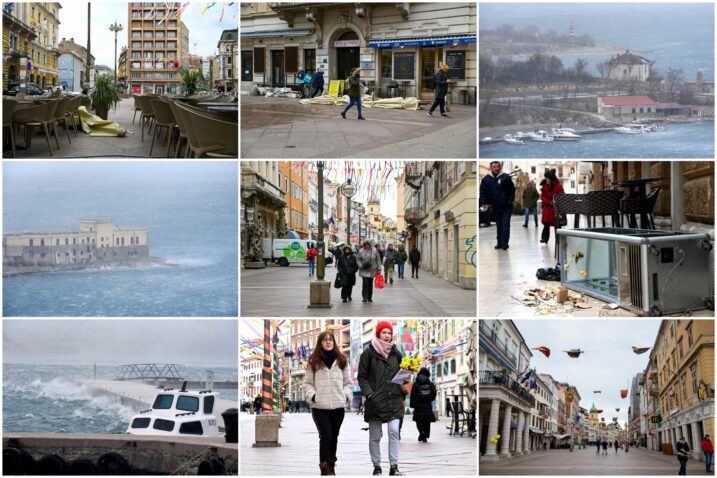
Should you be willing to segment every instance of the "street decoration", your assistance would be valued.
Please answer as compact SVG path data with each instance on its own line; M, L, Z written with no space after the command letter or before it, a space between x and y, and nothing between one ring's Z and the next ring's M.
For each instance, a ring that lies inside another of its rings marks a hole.
M533 348L530 350L535 350L539 351L545 355L547 359L548 358L549 358L551 352L549 348L545 346L541 346Z
M642 354L648 351L652 347L644 347L640 348L635 346L632 346L632 349L635 354Z
M620 395L623 399L627 397L628 393L628 390L626 389L621 389L620 391Z
M493 444L497 444L501 437L501 435L499 434L495 435L492 439L488 440Z
M616 423L618 422L618 417L612 417L612 421Z
M600 394L601 392L601 390L594 390L593 393L596 394Z
M564 352L568 354L569 357L574 358L579 358L579 356L583 353L585 353L586 352L578 348L576 349L572 349L564 351Z
M699 383L698 387L697 396L700 401L702 401L706 400L708 396L707 392L707 388L705 382L701 380Z
M620 408L615 408L616 412L619 412L620 410Z
M574 391L572 388L568 387L565 391L565 402L566 404L570 404L574 399Z

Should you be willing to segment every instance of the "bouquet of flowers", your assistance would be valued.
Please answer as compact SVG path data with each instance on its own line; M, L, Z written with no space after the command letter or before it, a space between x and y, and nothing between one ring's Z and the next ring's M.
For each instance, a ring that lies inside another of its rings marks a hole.
M394 377L391 381L392 382L400 385L406 382L410 377L413 372L417 372L420 370L420 366L421 360L417 357L405 356L402 360L399 371Z

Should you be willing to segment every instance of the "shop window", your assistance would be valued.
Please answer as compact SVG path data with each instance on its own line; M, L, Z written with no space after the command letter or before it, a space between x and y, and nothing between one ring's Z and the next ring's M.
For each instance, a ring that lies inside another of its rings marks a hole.
M241 56L242 74L241 81L252 81L252 68L253 52L250 50L244 50L241 52Z
M304 70L308 72L315 72L317 68L316 61L316 49L304 49Z

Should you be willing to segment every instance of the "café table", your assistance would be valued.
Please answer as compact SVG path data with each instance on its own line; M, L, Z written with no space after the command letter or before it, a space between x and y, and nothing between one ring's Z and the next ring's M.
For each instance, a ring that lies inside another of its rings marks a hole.
M646 185L650 183L659 181L665 179L661 177L656 178L648 178L624 180L615 182L614 185L621 187L629 187L629 192L628 197L633 198L637 197L639 199L640 213L640 229L648 229L649 227L648 215L646 197ZM632 225L637 226L636 221L631 221Z

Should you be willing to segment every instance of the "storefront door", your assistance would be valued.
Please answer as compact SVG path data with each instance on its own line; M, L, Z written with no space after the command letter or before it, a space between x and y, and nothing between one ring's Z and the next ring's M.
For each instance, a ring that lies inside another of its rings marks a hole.
M159 95L163 95L164 93L164 86L155 85L155 94Z
M359 47L348 47L346 48L337 48L337 60L338 70L337 68L338 79L346 79L355 68L359 67Z
M435 86L434 83L434 76L438 68L439 63L442 62L443 56L443 51L442 47L422 47L420 55L421 60L420 71L420 99L433 99Z
M285 85L284 70L284 50L271 50L272 79L272 86L281 86Z

